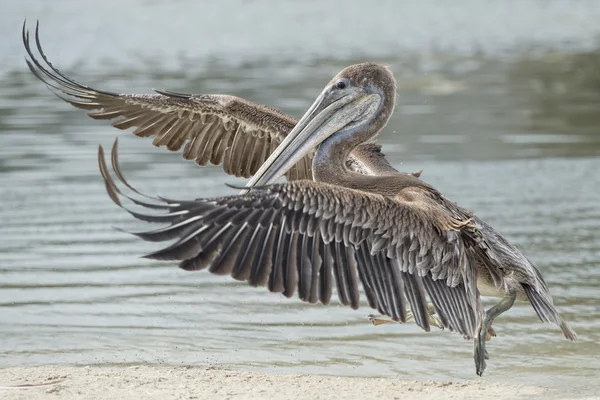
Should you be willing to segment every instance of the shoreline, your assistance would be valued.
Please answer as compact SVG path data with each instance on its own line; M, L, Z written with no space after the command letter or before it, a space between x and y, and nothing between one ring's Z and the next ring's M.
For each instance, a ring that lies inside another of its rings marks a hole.
M21 399L45 399L51 397L55 399L108 399L112 400L146 398L154 398L163 400L176 399L298 399L302 398L321 399L468 399L491 398L498 400L520 398L540 398L549 399L582 398L591 399L595 397L570 397L556 390L547 388L497 383L481 380L449 382L422 381L408 381L395 378L339 377L265 373L211 366L158 366L146 365L124 366L66 366L55 365L36 367L16 367L0 369L0 398Z

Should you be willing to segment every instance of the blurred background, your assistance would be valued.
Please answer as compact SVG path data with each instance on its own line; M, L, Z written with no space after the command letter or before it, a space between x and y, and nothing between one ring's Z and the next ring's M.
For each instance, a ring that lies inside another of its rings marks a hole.
M91 364L179 363L226 364L269 371L368 376L397 376L404 379L474 379L471 344L448 332L423 333L411 325L370 326L367 306L355 312L338 306L310 306L205 273L186 274L169 263L151 262L137 257L157 248L114 230L112 225L131 227L129 217L110 202L104 191L96 161L97 144L109 146L118 135L123 170L133 184L147 193L189 198L233 193L223 183L243 183L214 167L200 168L127 132L117 130L56 99L27 69L20 34L24 18L32 30L37 18L41 23L41 41L51 62L72 78L97 89L144 94L153 88L196 93L228 93L276 107L299 118L333 75L349 64L370 60L389 65L398 80L398 108L380 137L384 152L399 170L425 169L422 178L496 227L539 264L562 312L582 338L575 344L565 341L556 327L541 324L528 304L521 303L494 324L499 336L490 342L487 378L585 391L597 385L600 368L600 97L600 2L580 0L511 1L465 0L450 2L439 0L366 2L358 0L316 1L240 0L205 1L84 1L0 0L0 367L54 363Z

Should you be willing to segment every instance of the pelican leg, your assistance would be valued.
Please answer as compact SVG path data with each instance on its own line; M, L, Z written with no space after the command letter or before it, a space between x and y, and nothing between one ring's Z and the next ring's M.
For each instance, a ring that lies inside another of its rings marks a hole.
M369 314L367 317L372 324L376 326L387 323L399 323L393 320L388 316L378 315ZM443 328L440 322L433 314L435 314L435 310L433 304L429 303L428 305L429 321L429 325L437 327L442 330ZM411 310L407 310L407 322L414 319Z
M477 332L474 339L474 358L476 366L476 373L481 377L486 367L485 358L490 359L485 348L486 339L490 333L490 329L494 319L512 307L515 301L517 295L516 290L513 289L495 305L488 310L485 317L478 328ZM495 334L492 329L493 335Z

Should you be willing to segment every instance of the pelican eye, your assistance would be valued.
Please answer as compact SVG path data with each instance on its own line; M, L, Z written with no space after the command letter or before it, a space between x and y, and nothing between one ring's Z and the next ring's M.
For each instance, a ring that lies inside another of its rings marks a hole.
M337 88L342 89L346 88L347 86L347 84L345 80L339 80L338 82L337 80L336 86Z

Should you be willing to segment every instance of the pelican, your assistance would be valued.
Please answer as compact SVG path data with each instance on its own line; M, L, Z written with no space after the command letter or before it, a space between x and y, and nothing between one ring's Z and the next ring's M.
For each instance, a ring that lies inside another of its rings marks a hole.
M174 243L145 257L154 259L179 261L179 266L186 270L207 269L214 274L226 274L255 286L267 286L269 290L290 297L297 291L299 298L310 303L329 304L334 283L341 304L359 308L359 281L370 307L396 321L406 322L408 304L416 324L426 331L430 330L428 297L442 327L474 339L474 357L477 375L482 375L486 366L485 341L495 317L511 308L516 299L529 301L542 321L556 323L568 339L575 340L577 336L556 310L548 288L538 268L500 234L476 216L447 199L438 191L415 176L392 170L376 170L357 154L385 127L395 106L395 80L387 68L371 63L349 66L333 78L304 116L274 144L264 145L260 158L267 160L259 167L252 159L225 170L233 174L254 174L244 193L232 196L182 201L155 197L151 202L124 193L111 178L101 146L98 154L100 170L110 197L117 205L124 207L121 198L128 198L138 205L163 212L148 214L127 209L137 219L169 225L150 231L133 233L144 240L160 242L175 239ZM28 34L23 38L33 63L28 65L36 73L34 65L53 81L46 84L77 98L76 107L103 110L94 114L107 119L123 116L130 126L147 127L131 124L139 119L148 119L149 108L162 126L152 134L163 143L176 143L178 149L189 139L183 154L199 140L205 143L202 151L189 151L203 159L232 152L236 138L224 140L228 133L207 134L214 122L224 129L229 117L222 98L158 93L179 106L165 106L139 105L138 98L97 91L68 79L49 64L38 43L38 50L52 71L46 70L36 61L28 47ZM118 166L116 141L111 158L112 168L122 185L140 195L124 178ZM213 112L217 119L207 111L197 112L183 106L197 101L218 104ZM192 129L187 122L175 122L179 119L201 120L201 139L181 132ZM480 295L499 296L502 300L486 311ZM250 123L233 119L238 126L251 127ZM284 175L293 181L276 183ZM172 114L169 122L164 122L166 114Z
M149 202L126 196L140 206L163 211L161 215L127 211L142 221L166 223L166 227L134 234L147 241L177 240L172 244L145 257L155 259L180 261L179 266L186 270L209 269L211 273L224 274L290 297L297 288L300 299L309 302L329 303L334 276L340 303L357 308L359 304L359 280L371 307L397 321L405 322L407 302L417 325L426 331L430 330L427 296L431 301L442 326L474 340L474 356L477 374L481 376L486 366L485 340L492 323L497 316L511 308L516 299L529 301L542 321L556 323L568 339L575 340L577 336L556 310L548 288L538 268L502 236L474 215L447 199L436 189L410 174L364 175L348 169L345 161L357 145L371 139L387 124L395 104L395 81L388 69L372 62L346 67L328 84L312 106L257 172L246 187L250 192L232 196L184 201L159 198ZM311 168L315 180L300 180L279 184L275 182L316 146ZM110 197L121 207L123 192L111 178L100 146L98 163ZM126 182L118 165L116 141L112 154L112 166L121 183L139 193ZM481 294L503 297L497 304L484 311Z

